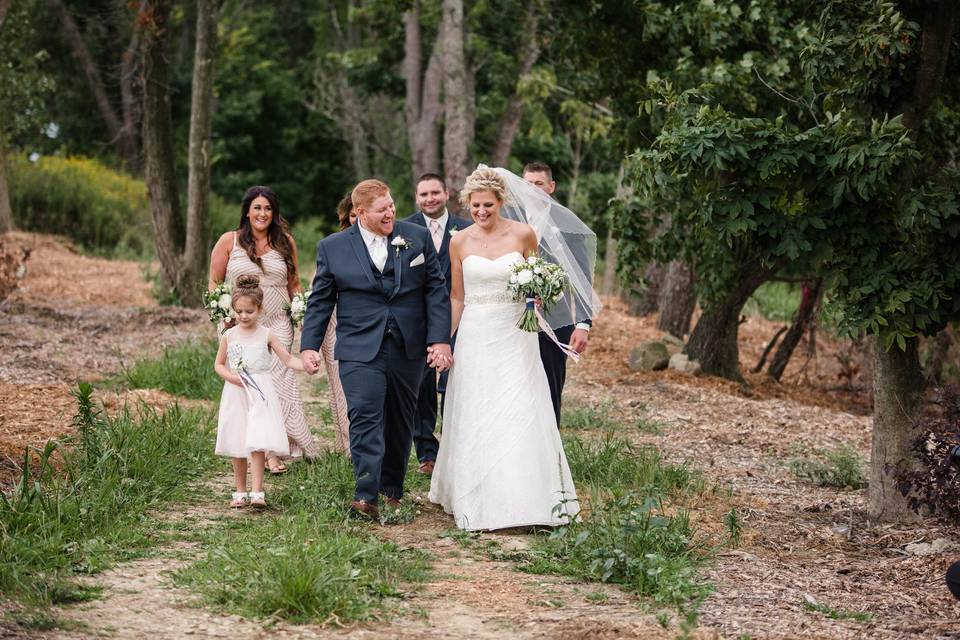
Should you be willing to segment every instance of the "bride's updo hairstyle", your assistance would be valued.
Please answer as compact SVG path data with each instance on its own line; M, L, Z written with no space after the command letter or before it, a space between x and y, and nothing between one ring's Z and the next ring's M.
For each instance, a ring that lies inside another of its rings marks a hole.
M505 181L495 170L485 167L476 170L468 176L460 193L460 202L464 207L469 209L469 203L471 195L478 192L488 191L493 193L501 204L507 203L507 186Z
M264 293L259 284L259 277L255 275L240 275L237 279L233 290L231 300L233 306L240 298L248 298L252 300L259 310L262 306Z

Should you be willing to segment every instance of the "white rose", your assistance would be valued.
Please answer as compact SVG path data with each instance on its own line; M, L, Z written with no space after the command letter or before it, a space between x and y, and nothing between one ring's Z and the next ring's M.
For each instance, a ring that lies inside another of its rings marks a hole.
M295 298L291 303L290 307L292 313L296 314L302 312L304 309L304 305L303 301L299 298Z
M535 274L540 274L542 273L542 269L539 267L535 267L533 270Z
M512 274L510 277L509 282L512 284L516 284L518 280L517 276L516 274Z
M531 265L532 265L536 263L537 259L535 256L530 256L529 258L528 256L527 263Z
M222 294L219 298L217 304L220 308L226 310L230 310L232 306L232 298L230 294Z
M530 283L533 279L533 273L528 270L523 270L517 274L517 282L521 285L525 285Z

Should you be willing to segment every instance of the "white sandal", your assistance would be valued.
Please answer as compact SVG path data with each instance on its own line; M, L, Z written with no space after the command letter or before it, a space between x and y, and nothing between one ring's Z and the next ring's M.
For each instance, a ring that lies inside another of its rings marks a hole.
M265 508L267 505L265 501L265 492L249 492L249 503L252 507L257 508Z
M248 494L247 492L232 492L232 499L230 503L230 507L237 509L245 507L249 505Z

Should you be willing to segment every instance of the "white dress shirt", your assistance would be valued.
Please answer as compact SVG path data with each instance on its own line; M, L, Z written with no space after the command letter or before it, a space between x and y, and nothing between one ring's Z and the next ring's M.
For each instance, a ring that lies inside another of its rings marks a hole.
M387 238L369 231L358 221L359 230L370 255L371 258L378 270L382 272L385 265L388 253L387 244Z

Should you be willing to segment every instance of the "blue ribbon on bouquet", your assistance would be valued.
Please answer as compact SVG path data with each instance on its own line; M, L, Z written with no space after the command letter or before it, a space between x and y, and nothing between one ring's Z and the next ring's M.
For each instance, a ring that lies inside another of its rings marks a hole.
M266 402L266 398L264 393L255 380L244 366L238 369L238 374L245 389L248 393L252 402L256 402L252 394L251 388L255 390L260 396L263 401Z

